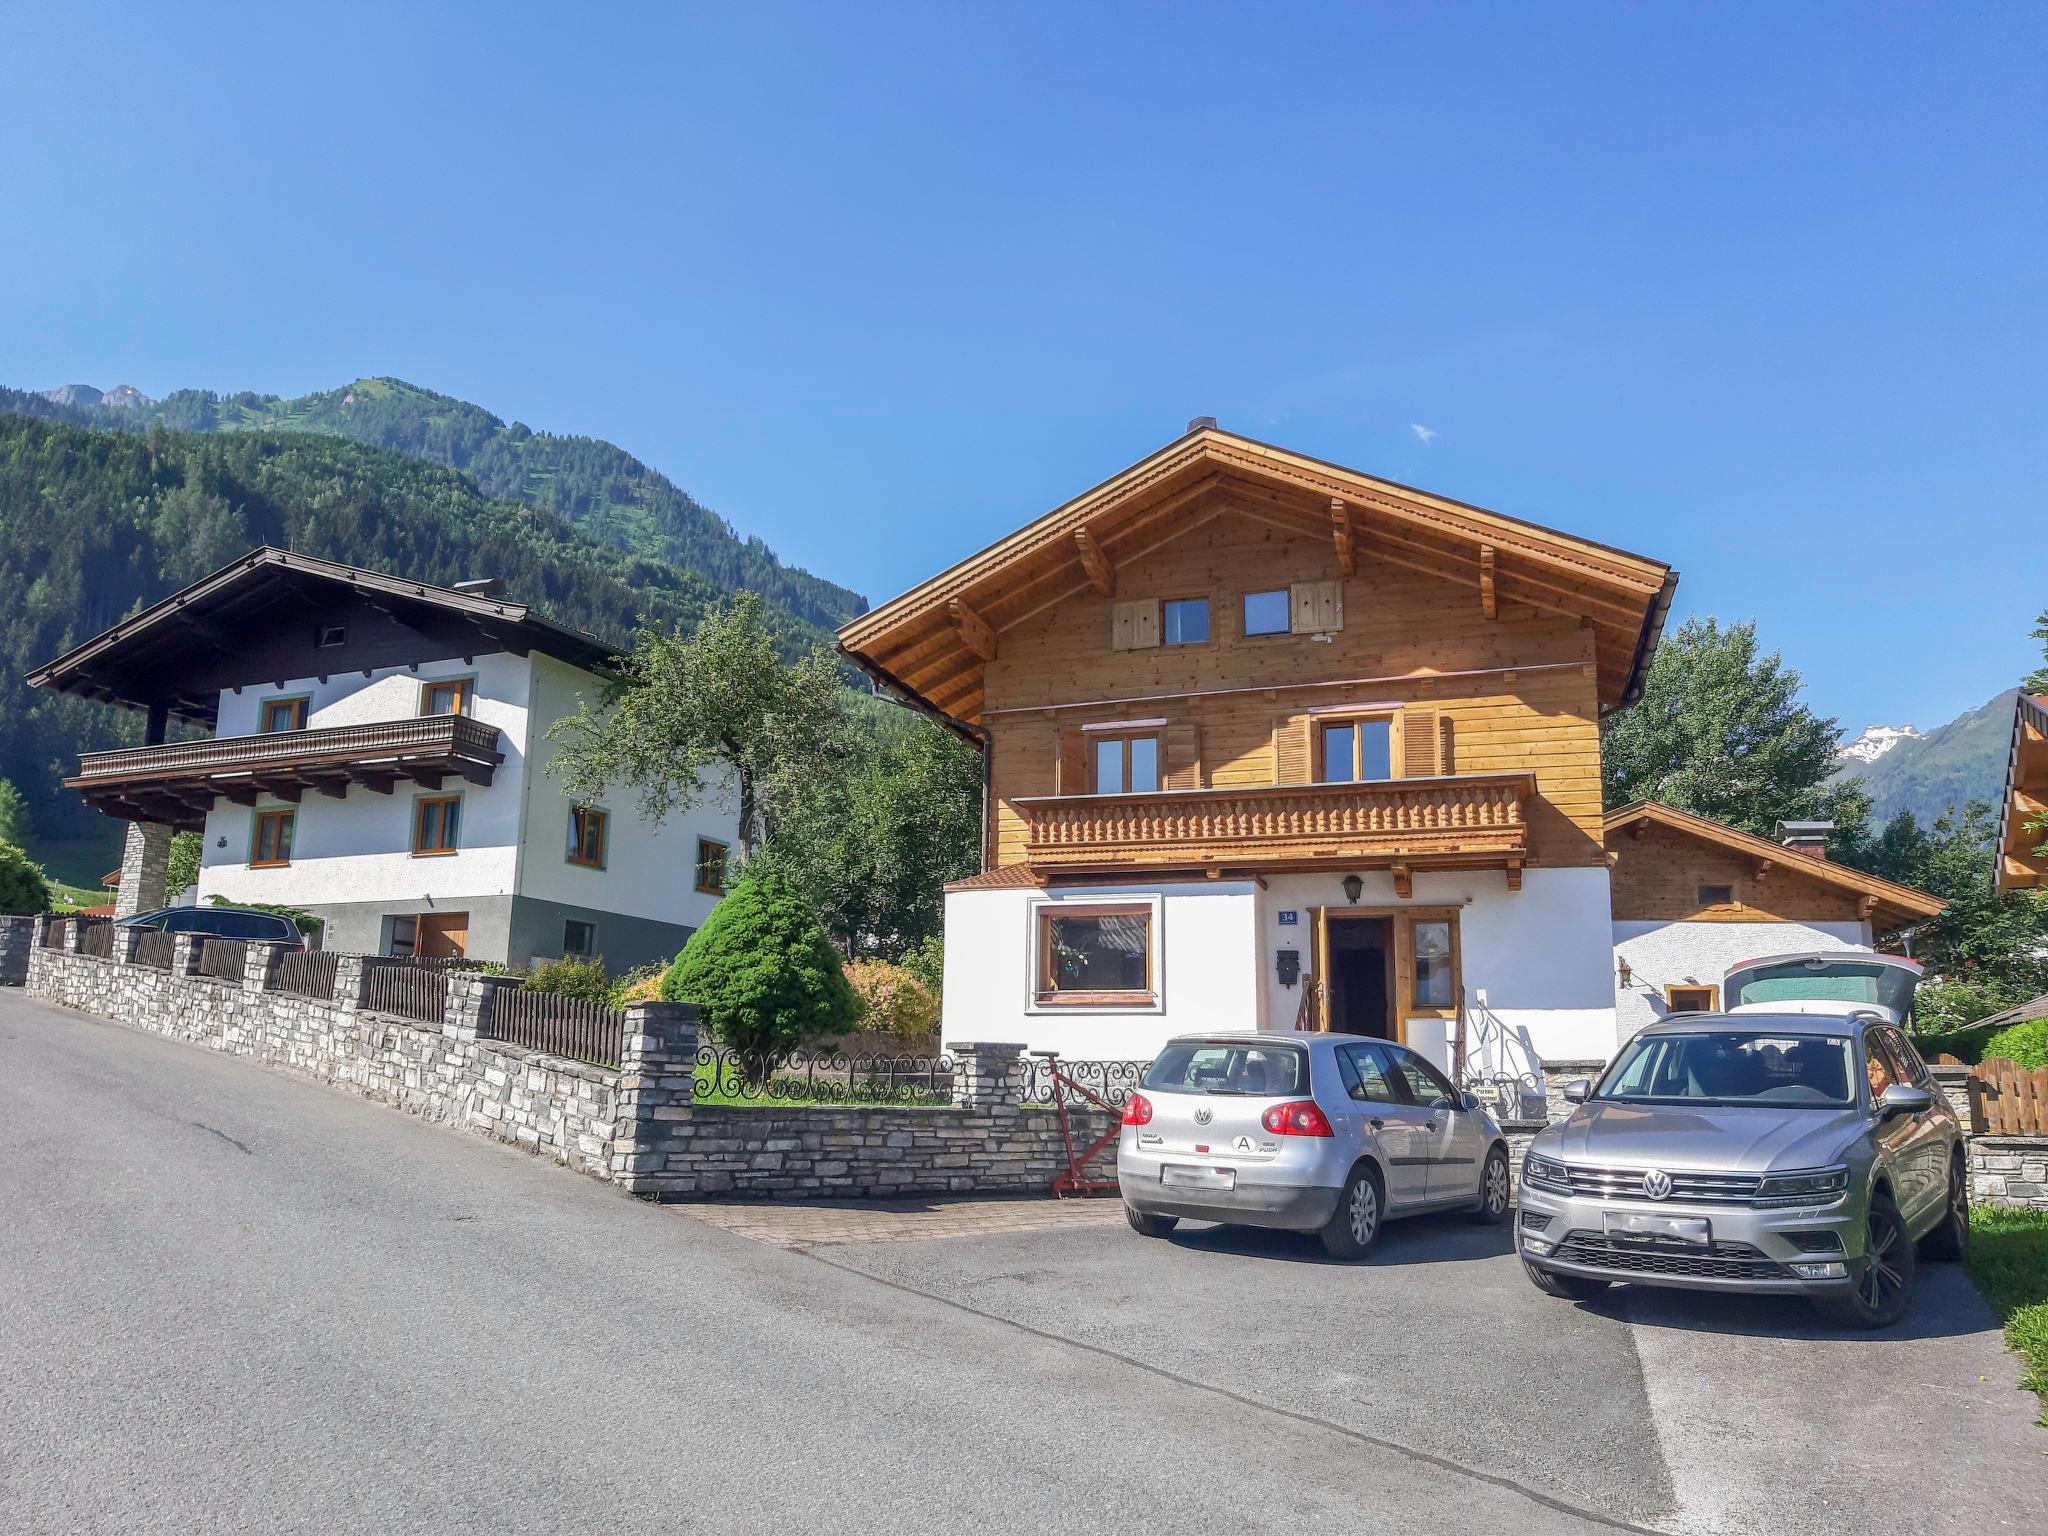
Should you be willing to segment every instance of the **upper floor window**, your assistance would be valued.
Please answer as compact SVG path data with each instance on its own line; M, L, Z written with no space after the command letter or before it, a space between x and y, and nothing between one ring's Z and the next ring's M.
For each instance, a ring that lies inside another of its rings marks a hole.
M1099 795L1157 792L1160 787L1160 744L1157 734L1098 736L1091 741L1092 792Z
M259 732L266 734L302 730L306 728L309 699L302 696L290 698L276 698L263 701L261 706Z
M420 712L421 716L448 715L466 715L472 712L474 679L455 679L445 681L424 683L422 687Z
M1318 781L1329 783L1371 782L1393 778L1393 716L1372 715L1324 721L1318 726L1317 761Z
M336 648L346 645L347 631L345 625L321 625L316 632L316 648Z
M698 892L717 895L724 894L728 845L705 837L697 841L695 868L695 888Z
M461 795L421 797L416 803L414 818L413 855L418 856L449 854L458 850L461 806Z
M285 865L290 862L296 811L286 808L258 812L254 818L250 863L251 867L272 867Z
M1243 632L1246 637L1289 633L1291 628L1290 594L1285 588L1271 591L1245 593L1243 600Z
M1164 645L1205 644L1209 638L1209 606L1206 598L1170 599L1162 604L1162 636Z
M568 863L599 869L605 867L608 835L608 813L599 808L576 806L570 809L566 858Z

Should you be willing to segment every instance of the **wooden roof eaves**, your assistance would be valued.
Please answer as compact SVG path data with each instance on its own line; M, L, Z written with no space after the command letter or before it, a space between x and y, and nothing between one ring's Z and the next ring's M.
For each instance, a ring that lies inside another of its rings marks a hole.
M2037 862L2031 847L2022 846L2029 836L2023 829L2026 818L2019 814L2018 801L2030 727L2048 741L2048 697L2037 697L2022 691L2017 694L2004 786L1999 808L1999 832L1993 876L1993 889L2000 892L2033 883L2030 877L2012 875L2008 863L2026 866Z
M1773 861L1774 868L1866 894L1914 917L1931 918L1947 908L1947 901L1837 862L1806 857L1763 838L1652 800L1639 800L1606 813L1602 829L1610 836L1642 818L1755 859Z

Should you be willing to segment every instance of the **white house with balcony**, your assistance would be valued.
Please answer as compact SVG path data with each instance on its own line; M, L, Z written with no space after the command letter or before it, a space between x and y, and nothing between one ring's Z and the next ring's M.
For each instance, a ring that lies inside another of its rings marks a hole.
M719 899L737 815L723 792L657 826L641 818L631 797L581 804L545 772L554 752L547 730L598 694L615 646L553 622L482 582L448 590L264 547L96 637L30 675L31 684L136 709L147 718L144 746L86 754L67 786L129 827L117 910L123 914L163 904L165 851L176 829L203 835L198 900L287 905L322 917L326 948L373 953L474 957L519 965L565 955L601 956L615 969L674 955ZM172 739L171 722L211 733Z

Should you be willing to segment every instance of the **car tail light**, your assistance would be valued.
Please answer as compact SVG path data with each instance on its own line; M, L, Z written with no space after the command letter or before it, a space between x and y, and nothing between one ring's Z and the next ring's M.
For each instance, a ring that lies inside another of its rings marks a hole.
M1150 1123L1153 1117L1153 1107L1149 1100L1141 1093L1135 1091L1130 1094L1122 1114L1121 1123L1125 1125L1142 1125Z
M1275 1105L1267 1109L1261 1117L1262 1126L1272 1134L1328 1137L1334 1135L1326 1116L1313 1101L1302 1100Z

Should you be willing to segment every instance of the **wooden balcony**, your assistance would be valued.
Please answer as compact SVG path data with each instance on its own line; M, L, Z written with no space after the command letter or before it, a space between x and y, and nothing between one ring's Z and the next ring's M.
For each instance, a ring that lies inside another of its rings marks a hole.
M1373 782L1180 791L1144 794L1031 797L1014 801L1027 823L1026 863L1043 872L1110 872L1132 869L1392 868L1403 883L1412 868L1503 867L1515 888L1528 851L1524 801L1535 793L1533 774L1507 773Z
M91 807L118 818L165 823L181 829L199 829L217 798L253 806L262 793L296 804L307 788L341 799L352 784L389 795L402 780L437 789L451 776L486 786L503 758L497 728L460 715L437 715L383 722L180 742L83 754L78 775L65 780Z

